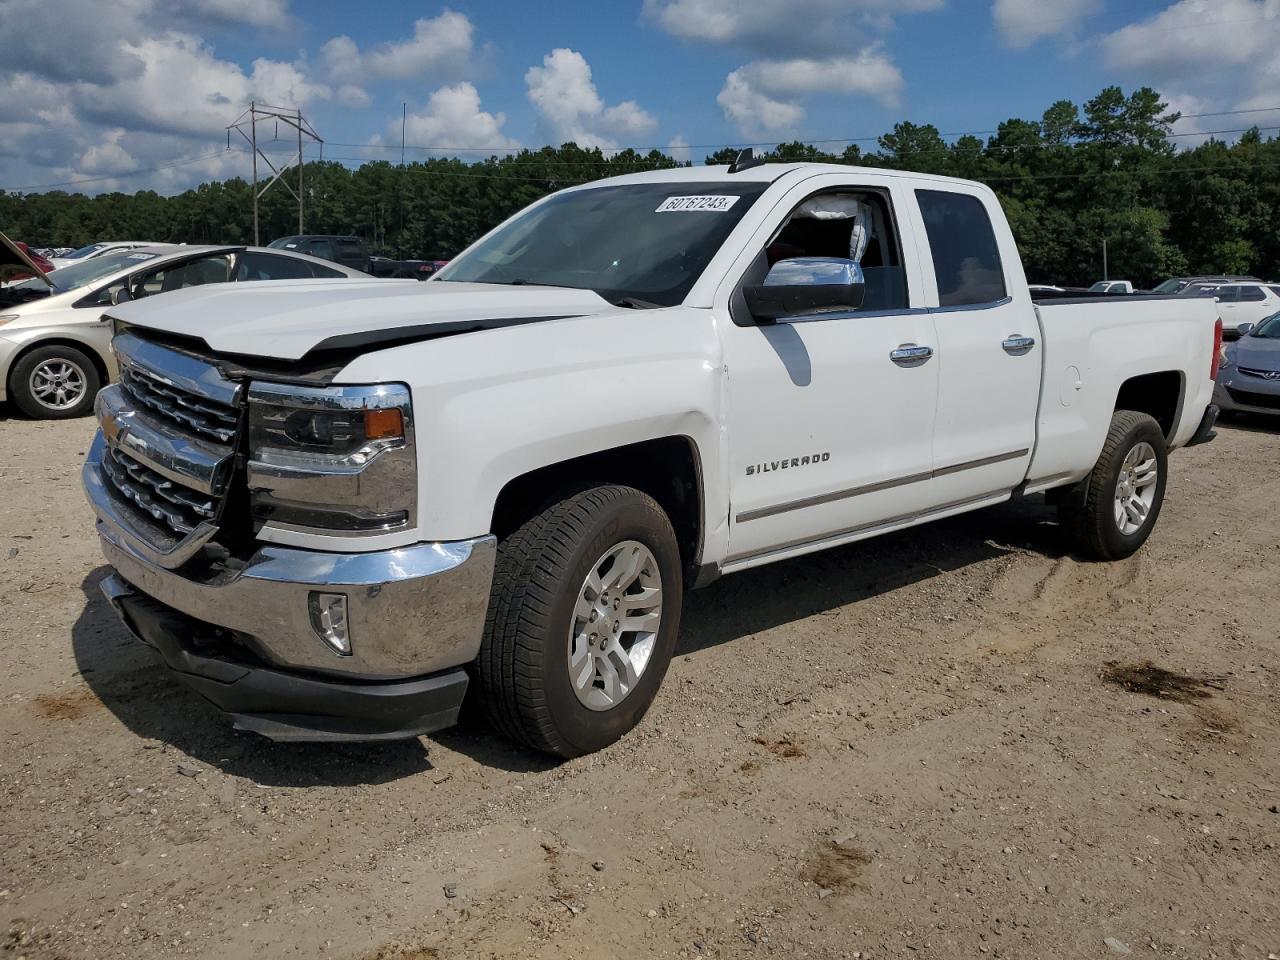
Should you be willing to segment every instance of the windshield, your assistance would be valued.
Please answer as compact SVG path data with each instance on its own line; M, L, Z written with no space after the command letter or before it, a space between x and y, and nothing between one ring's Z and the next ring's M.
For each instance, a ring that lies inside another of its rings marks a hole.
M1162 283L1155 287L1153 292L1163 294L1177 293L1186 285L1186 281L1176 278L1172 278Z
M293 236L278 238L268 244L269 247L277 249L296 246L298 238Z
M90 256L103 248L107 245L103 243L94 243L77 249L65 255L62 259L82 259Z
M563 193L513 219L437 274L436 281L549 285L591 290L611 301L636 300L631 306L670 306L680 304L735 225L769 184L765 182L713 183L673 182L605 186Z
M157 254L133 252L122 250L72 264L55 270L46 275L58 292L66 292L78 288L147 260L154 258ZM13 285L17 289L46 289L45 284L36 277Z
M1109 282L1103 281L1098 281L1089 288L1090 292L1105 292L1109 286Z
M1249 336L1254 337L1272 339L1280 339L1280 313L1276 313L1266 318L1250 331Z

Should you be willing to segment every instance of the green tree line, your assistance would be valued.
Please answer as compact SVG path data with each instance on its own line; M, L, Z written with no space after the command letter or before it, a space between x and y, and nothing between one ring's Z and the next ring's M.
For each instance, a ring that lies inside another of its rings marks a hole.
M956 176L988 183L1001 198L1032 281L1083 285L1101 277L1103 241L1107 244L1110 274L1146 286L1178 273L1252 273L1269 280L1280 274L1280 140L1250 129L1232 143L1211 139L1190 149L1179 149L1171 128L1179 118L1154 90L1108 87L1082 106L1065 100L1052 104L1038 120L1008 119L986 138L966 134L948 142L935 126L901 122L872 145L851 144L838 153L799 141L776 146L765 158L771 162L810 160ZM620 174L678 165L662 151L606 153L567 144L469 163L454 159L432 159L400 165L378 160L351 169L339 162L307 162L304 172L307 232L361 235L378 252L397 257L451 257L494 224L551 190ZM35 246L77 246L100 239L134 239L196 243L252 243L251 184L236 177L165 197L151 191L87 195L57 191L24 194L0 192L0 225L11 236ZM278 186L264 198L260 209L262 242L297 231L294 199ZM708 163L730 162L738 151L726 148L706 157Z

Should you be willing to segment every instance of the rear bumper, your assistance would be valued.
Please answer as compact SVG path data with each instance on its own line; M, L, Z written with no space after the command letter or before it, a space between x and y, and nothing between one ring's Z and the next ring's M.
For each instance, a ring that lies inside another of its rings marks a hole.
M1206 409L1198 428L1186 445L1188 447L1210 442L1216 437L1215 425L1220 411L1218 405L1210 404Z
M329 741L359 741L401 739L435 731L455 723L467 689L468 677L461 667L418 678L386 682L363 682L282 671L243 659L221 631L169 607L136 590L118 576L110 575L101 582L102 592L134 635L157 651L169 673L232 718L237 728L253 731L274 740Z

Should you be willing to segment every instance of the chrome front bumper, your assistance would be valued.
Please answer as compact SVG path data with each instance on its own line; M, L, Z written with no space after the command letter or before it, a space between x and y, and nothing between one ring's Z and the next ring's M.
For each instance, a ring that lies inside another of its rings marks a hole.
M493 576L497 540L491 536L366 553L326 553L264 544L237 572L223 571L200 580L148 558L150 546L131 531L131 519L101 476L102 443L100 434L82 470L85 491L98 519L97 526L105 558L122 580L144 595L207 626L232 633L232 638L271 667L335 675L369 681L418 677L471 662L478 653ZM340 655L321 639L312 623L309 603L312 592L341 593L347 597L351 655Z

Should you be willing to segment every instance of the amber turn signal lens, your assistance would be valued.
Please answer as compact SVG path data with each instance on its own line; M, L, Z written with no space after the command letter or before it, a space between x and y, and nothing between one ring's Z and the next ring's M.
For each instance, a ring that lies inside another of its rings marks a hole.
M404 432L402 412L398 409L377 409L365 411L364 416L365 435L367 440L403 438Z

